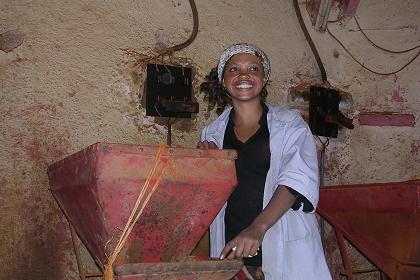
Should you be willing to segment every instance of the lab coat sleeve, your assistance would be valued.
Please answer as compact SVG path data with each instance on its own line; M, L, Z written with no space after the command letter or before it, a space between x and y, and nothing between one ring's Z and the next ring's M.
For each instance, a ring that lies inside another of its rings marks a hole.
M201 135L200 141L202 141L207 140L206 136L207 132L207 127L206 127L202 130Z
M312 133L307 125L298 114L295 118L284 126L285 131L283 139L280 139L283 149L280 157L281 163L277 179L277 185L282 185L290 187L305 197L312 205L315 212L318 201L319 191L319 186L318 165L316 149ZM301 211L303 207L301 206L299 210Z

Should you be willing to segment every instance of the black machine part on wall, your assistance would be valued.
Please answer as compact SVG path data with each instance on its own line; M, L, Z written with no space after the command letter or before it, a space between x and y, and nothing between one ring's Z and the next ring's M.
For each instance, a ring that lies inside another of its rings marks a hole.
M187 67L157 64L147 64L146 93L146 115L149 116L163 117L184 118L190 118L192 113L198 113L199 109L199 104L192 101L192 69Z
M341 97L338 91L334 89L316 86L310 86L309 115L309 127L314 135L337 138L339 125L351 129L353 129L352 119L345 117L339 110L339 105Z

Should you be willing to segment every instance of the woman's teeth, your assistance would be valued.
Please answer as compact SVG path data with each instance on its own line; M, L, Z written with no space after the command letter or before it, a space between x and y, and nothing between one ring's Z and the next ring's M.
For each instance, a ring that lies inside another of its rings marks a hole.
M243 83L245 84L240 84L236 85L236 88L241 89L248 89L252 87L252 85L247 83Z

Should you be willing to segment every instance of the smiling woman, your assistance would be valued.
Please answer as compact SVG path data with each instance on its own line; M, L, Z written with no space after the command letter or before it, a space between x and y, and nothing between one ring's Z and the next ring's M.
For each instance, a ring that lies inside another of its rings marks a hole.
M227 70L225 66L231 64L232 60L236 60L236 57L242 54L247 54L257 63L260 67L260 69L251 69L250 72L263 69L263 86L259 94L260 94L261 101L265 101L266 97L268 94L266 87L271 73L270 62L266 54L262 50L255 46L250 44L235 44L225 50L220 59L218 66L212 69L207 77L207 81L203 82L200 86L201 91L205 92L207 98L209 103L208 109L211 110L215 107L219 115L221 114L227 105L232 105L232 101L230 93L222 82L223 76ZM236 71L236 69L231 69L232 71ZM243 86L247 88L247 85Z
M234 105L239 106L243 102L255 100L255 102L260 102L260 92L265 84L263 67L261 61L254 55L245 53L235 55L230 59L225 67L224 79L223 80L223 85L230 94L230 96Z
M209 77L214 79L201 86L216 100L224 100L228 96L231 107L226 109L217 119L204 128L198 148L205 149L217 148L238 150L238 157L235 163L238 184L226 203L210 227L211 257L232 259L236 258L243 259L245 265L244 272L235 279L263 279L267 280L290 279L303 279L326 280L331 279L323 252L314 211L318 201L319 186L317 156L313 137L309 128L298 113L279 106L271 106L265 102L266 91L265 87L270 76L270 63L265 53L259 48L250 44L235 44L226 49L221 56L217 69L217 81L212 73Z

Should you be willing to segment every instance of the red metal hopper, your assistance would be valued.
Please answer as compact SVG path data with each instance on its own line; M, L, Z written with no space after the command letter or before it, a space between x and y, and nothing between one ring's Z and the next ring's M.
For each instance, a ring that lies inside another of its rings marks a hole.
M354 272L350 266L350 262L343 241L343 236L360 251L381 270L393 279L409 280L420 279L420 180L395 183L339 186L322 188L320 192L320 200L316 211L335 228L339 242L347 277L352 280Z
M114 264L116 273L120 275L120 279L153 279L162 272L169 275L164 279L230 279L243 265L236 261L192 261L187 258L216 215L226 201L236 185L236 177L234 161L236 157L235 151L221 150L206 150L175 148L168 148L161 158L162 162L173 160L173 167L164 176L143 212ZM154 163L159 147L149 146L97 143L48 167L51 190L56 200L72 225L100 268L103 269L119 238L142 188ZM171 270L176 278L170 278ZM213 278L208 278L210 270ZM208 276L200 278L203 273Z

